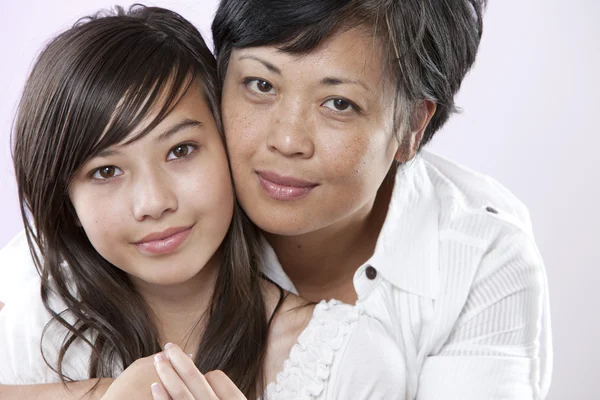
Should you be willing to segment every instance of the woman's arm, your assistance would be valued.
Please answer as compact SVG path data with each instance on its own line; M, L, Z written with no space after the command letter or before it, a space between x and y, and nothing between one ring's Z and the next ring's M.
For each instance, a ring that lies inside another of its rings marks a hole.
M61 383L29 385L0 385L0 400L19 399L38 400L73 400L78 399L92 400L101 399L114 379L101 379L96 390L89 392L98 381L98 379L91 380L68 383L67 386Z
M471 400L486 399L544 399L547 391L551 369L552 350L549 335L549 320L547 304L547 288L543 262L531 237L522 231L498 239L484 255L480 262L466 301L449 337L440 350L425 359L419 380L417 400L426 400L444 398Z
M41 350L41 335L50 317L41 300L38 287L30 285L20 291L20 296L11 298L4 306L0 314L0 399L100 399L114 379L99 379L86 380L88 376L86 359L90 356L85 348L75 348L72 355L76 356L67 363L63 363L64 373L77 381L63 385L58 376L44 360ZM61 340L54 335L59 331L49 333L44 344L44 349L52 360L58 351ZM98 383L97 390L90 391Z

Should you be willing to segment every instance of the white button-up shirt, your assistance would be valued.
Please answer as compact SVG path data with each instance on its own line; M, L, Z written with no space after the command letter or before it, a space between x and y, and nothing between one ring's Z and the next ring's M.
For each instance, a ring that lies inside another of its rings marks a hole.
M358 297L357 307L384 325L405 358L407 382L406 398L422 400L506 400L543 399L548 391L552 367L552 354L547 283L543 262L535 244L527 208L507 190L490 178L476 173L424 151L420 156L399 170L386 219L372 256L354 275L354 284ZM265 249L265 274L288 291L297 292L283 270L272 248Z

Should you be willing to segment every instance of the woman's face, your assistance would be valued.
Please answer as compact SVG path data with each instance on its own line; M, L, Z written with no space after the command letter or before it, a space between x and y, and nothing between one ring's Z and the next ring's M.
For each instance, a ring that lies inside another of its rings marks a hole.
M197 275L214 255L226 234L231 220L233 207L233 194L225 150L213 117L205 101L200 85L195 82L171 112L158 126L145 136L130 144L118 144L102 151L80 169L70 187L69 195L80 222L94 248L107 260L130 275L133 281L161 285L171 285L185 282ZM125 143L139 132L132 132ZM141 125L145 127L150 120L146 119Z
M378 190L398 150L398 142L392 126L394 89L383 75L380 43L364 30L353 29L333 36L307 55L292 55L269 46L233 50L225 79L222 103L223 119L236 193L242 206L254 223L266 232L284 235L296 235L315 231L337 224L341 226L368 213Z

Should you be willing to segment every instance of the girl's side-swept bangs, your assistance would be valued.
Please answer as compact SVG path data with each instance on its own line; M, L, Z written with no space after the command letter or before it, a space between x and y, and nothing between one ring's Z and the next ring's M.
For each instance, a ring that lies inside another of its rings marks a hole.
M77 61L80 68L75 68L65 84L72 85L64 106L71 110L64 115L73 119L65 125L76 128L75 132L68 128L64 133L66 139L72 137L79 156L70 172L73 173L90 158L108 147L121 143L148 118L153 117L134 138L127 140L126 144L132 143L147 134L161 122L184 94L196 77L206 75L205 71L199 71L199 65L172 38L151 32L146 26L136 27L134 19L131 27L122 27L115 23L114 30L109 29L94 31L94 20L75 28L90 31L91 39L83 31L80 40L87 40L87 49L81 52Z

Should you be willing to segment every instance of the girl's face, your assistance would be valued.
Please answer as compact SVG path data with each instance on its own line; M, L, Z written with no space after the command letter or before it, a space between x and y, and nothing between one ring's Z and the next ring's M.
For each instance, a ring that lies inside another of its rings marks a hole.
M79 169L69 189L69 195L80 223L94 248L107 260L130 275L132 280L161 285L171 285L186 282L196 275L212 258L226 235L233 213L233 193L225 151L212 114L205 101L199 83L194 83L165 119L147 135L130 144L119 144L105 149ZM131 133L123 143L136 136L137 131ZM141 125L140 130L150 122L149 117Z
M398 144L393 128L393 103L395 88L385 79L381 58L381 47L373 36L360 29L354 29L333 36L307 55L292 55L269 46L232 50L226 75L222 100L224 125L236 192L242 206L252 220L263 230L274 234L297 235L339 224L345 224L368 213L378 190L398 150Z

